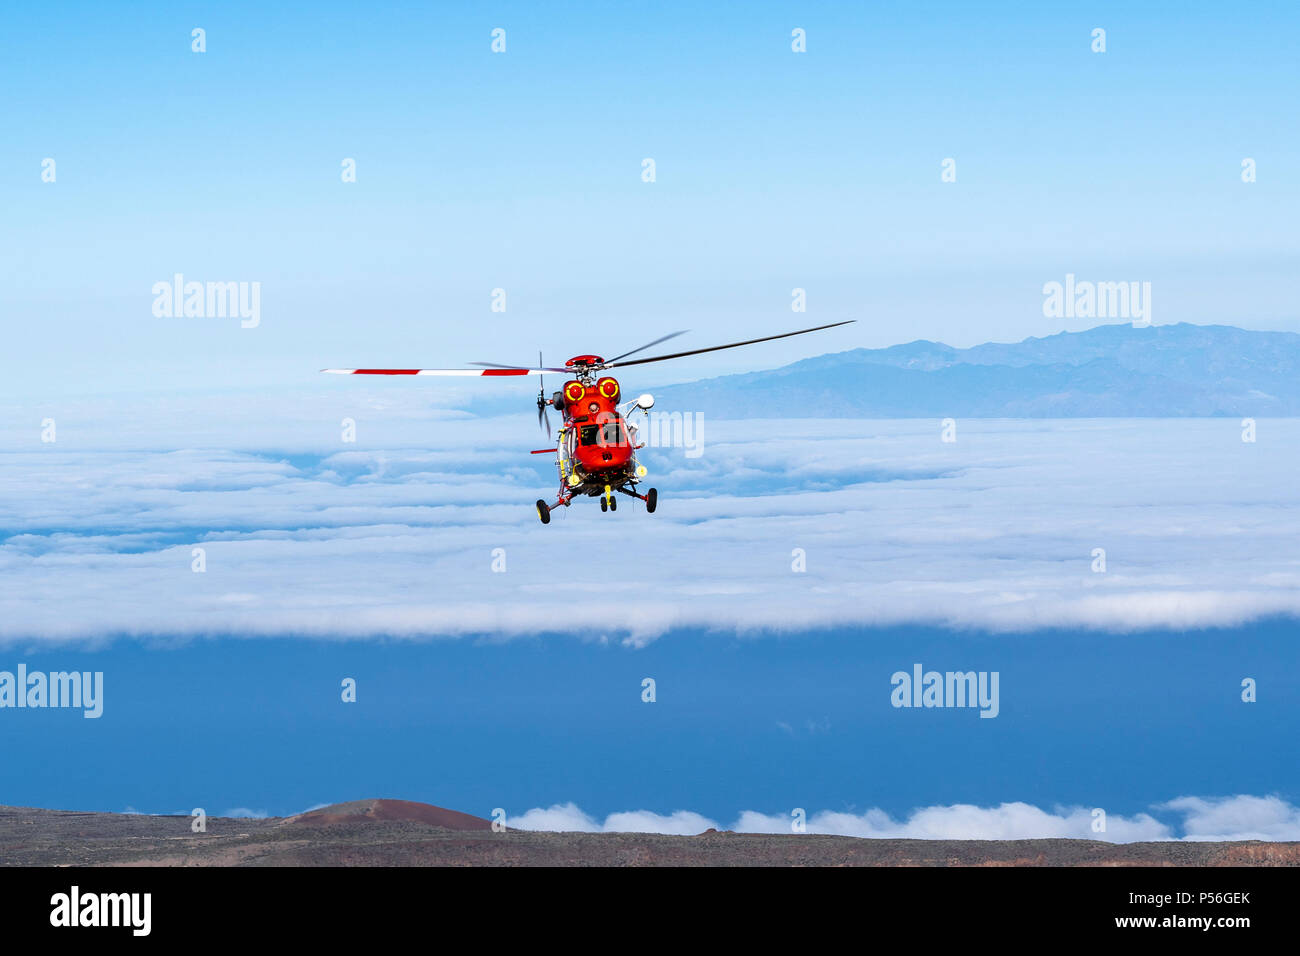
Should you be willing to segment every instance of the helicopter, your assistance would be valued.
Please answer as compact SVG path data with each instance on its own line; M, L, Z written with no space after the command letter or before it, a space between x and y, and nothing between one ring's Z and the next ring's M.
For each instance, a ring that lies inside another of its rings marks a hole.
M483 362L468 363L477 368L457 369L398 369L394 368L322 369L323 373L357 375L468 376L478 377L539 376L538 422L552 438L547 408L553 408L561 415L562 425L556 437L556 448L533 450L530 454L555 454L560 490L554 503L539 498L534 505L541 523L549 524L553 509L569 506L576 497L599 497L602 512L617 511L617 492L644 502L647 513L656 512L658 493L653 486L643 494L636 489L649 471L637 461L636 452L645 445L638 442L637 425L627 417L638 408L647 417L655 399L648 393L624 402L619 381L604 373L613 368L645 364L800 335L849 324L856 320L847 320L806 329L710 347L630 360L631 356L686 333L679 330L609 359L590 353L568 359L562 367L545 367L540 351L536 367ZM545 393L544 374L564 374L570 378L548 398Z

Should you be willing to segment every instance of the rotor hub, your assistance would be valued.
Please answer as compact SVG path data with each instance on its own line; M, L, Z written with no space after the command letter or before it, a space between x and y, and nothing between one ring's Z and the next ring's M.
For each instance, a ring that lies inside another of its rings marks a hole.
M598 355L587 354L574 357L566 361L565 367L571 370L578 380L589 384L593 377L595 372L603 368L604 359Z

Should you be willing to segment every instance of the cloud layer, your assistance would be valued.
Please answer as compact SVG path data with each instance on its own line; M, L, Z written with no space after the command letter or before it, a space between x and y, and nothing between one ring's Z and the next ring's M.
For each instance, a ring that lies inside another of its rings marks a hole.
M993 807L960 805L921 807L899 821L877 808L860 814L824 811L806 815L806 833L887 839L970 840L1012 840L1058 838L1088 839L1119 843L1171 840L1233 841L1244 840L1300 841L1300 808L1276 797L1236 796L1216 798L1183 797L1152 807L1153 811L1178 818L1166 823L1145 812L1129 817L1106 815L1104 832L1094 828L1096 808L1058 807L1048 811L1019 801ZM697 834L711 828L750 833L791 834L794 815L745 811L727 827L697 813L682 810L666 815L643 810L611 814L602 822L569 803L531 810L508 821L510 826L528 831L635 832L684 835Z
M1022 631L1061 626L1123 631L1239 624L1271 615L1300 613L1300 516L1289 493L1300 447L1300 421L1260 421L1256 443L1242 442L1239 423L1227 420L958 422L956 443L941 443L939 422L830 420L704 421L702 456L667 447L642 453L662 502L653 517L629 499L611 516L584 500L540 526L531 502L554 493L555 473L528 415L483 420L428 407L426 392L387 390L261 397L211 397L158 405L9 410L10 429L0 432L0 569L8 586L0 596L0 641L215 634L331 637L573 634L644 642L677 627L789 632L828 627L917 623ZM57 442L40 442L41 416L57 419ZM357 442L341 441L344 417L356 421ZM206 571L194 574L195 548L203 548ZM1105 549L1105 572L1094 571L1096 549Z

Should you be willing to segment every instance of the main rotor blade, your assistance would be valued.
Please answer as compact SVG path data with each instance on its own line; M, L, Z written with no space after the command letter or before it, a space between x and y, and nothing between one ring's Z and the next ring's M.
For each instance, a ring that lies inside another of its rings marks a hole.
M362 369L323 369L321 372L335 374L382 375L460 376L500 376L541 375L546 370L506 367L493 367L477 369L382 369L378 368Z
M323 369L322 372L336 374L397 375L453 376L499 376L542 375L547 372L573 374L574 369L554 367L531 368L493 363L474 362L469 364L482 367L475 369L383 369L379 368L363 369ZM799 335L852 323L857 320L847 320L821 326L733 343L629 361L621 361L622 358L683 333L676 332L602 364L601 368L638 365L726 349Z
M633 360L629 362L620 362L619 366L631 366L737 347L767 341L784 338L853 323L857 320L847 320L826 325L723 345L686 351L665 355ZM605 368L613 367L613 362L607 362Z
M620 355L606 361L606 365L631 355L685 333L687 330L674 332L664 336L642 346Z
M502 369L517 370L524 369L530 374L541 374L545 372L572 373L572 369L552 367L545 367L531 368L513 365L505 365L497 363L479 362L471 362L467 364L494 369Z

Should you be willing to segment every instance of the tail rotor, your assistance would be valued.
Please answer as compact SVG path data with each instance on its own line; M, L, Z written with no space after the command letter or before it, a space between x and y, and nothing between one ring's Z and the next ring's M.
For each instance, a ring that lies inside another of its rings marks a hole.
M544 377L539 373L539 395L537 401L539 428L544 428L549 440L551 437L551 427L549 423L549 418L546 413L547 401L545 397ZM542 361L542 354L539 349L539 354L538 369L543 368Z

